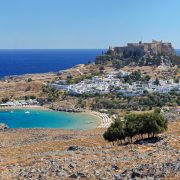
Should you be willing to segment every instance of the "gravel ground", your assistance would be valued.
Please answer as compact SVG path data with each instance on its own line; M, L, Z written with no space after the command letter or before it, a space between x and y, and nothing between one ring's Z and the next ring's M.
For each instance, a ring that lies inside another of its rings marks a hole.
M0 132L0 179L4 180L15 179L63 179L117 179L115 180L125 179L179 179L180 177L180 126L179 120L171 123L167 133L160 135L161 139L155 143L145 142L141 144L118 145L114 146L111 144L104 141L102 137L103 129L87 131L76 131L54 130L40 129L28 130L9 130L4 132Z

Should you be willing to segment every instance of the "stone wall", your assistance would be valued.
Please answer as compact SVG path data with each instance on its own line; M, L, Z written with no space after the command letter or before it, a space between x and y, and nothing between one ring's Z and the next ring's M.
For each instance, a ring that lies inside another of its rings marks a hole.
M108 53L112 54L113 52L113 51L118 54L122 54L127 52L134 52L138 51L142 53L141 54L151 53L152 55L157 54L171 55L175 55L175 51L171 43L165 43L161 41L157 41L153 40L152 43L141 43L143 42L135 43L128 43L127 46L121 47L115 47L108 51Z

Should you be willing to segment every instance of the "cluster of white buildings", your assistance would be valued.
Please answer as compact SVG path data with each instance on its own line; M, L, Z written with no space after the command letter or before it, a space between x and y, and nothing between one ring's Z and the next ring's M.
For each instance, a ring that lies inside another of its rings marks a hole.
M64 90L70 93L71 94L88 94L86 93L93 94L107 94L111 92L118 92L122 93L127 96L130 96L143 95L146 90L150 93L156 92L163 93L167 93L174 89L180 90L180 83L175 83L173 79L168 81L164 80L159 80L159 85L155 85L154 82L155 80L151 79L148 83L144 83L139 81L135 82L132 82L132 84L127 83L123 83L121 79L116 76L119 75L123 77L127 76L131 73L123 71L122 71L118 72L114 71L106 75L101 77L97 76L95 76L90 80L86 79L76 84L71 84L69 85L62 83L59 81L48 85L50 86L60 90Z
M38 101L35 99L28 99L30 100L25 100L13 101L9 101L5 103L1 103L0 106L1 107L10 107L17 106L15 107L21 106L36 105L38 105Z

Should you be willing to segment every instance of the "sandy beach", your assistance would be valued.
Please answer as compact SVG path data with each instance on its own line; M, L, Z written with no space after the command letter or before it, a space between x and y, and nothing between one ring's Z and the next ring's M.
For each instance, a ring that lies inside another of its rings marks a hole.
M88 114L93 115L99 118L100 118L101 122L99 126L97 127L100 128L107 128L111 125L112 121L112 119L108 117L109 116L105 113L102 113L94 111L86 110L85 113Z

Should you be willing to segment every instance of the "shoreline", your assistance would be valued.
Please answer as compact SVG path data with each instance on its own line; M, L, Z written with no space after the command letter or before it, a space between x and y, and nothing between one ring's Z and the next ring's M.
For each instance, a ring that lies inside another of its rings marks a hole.
M96 111L86 110L85 109L86 114L94 115L95 116L101 119L100 125L96 128L108 128L111 124L113 122L111 118L110 119L106 113L101 113Z
M13 110L22 109L35 109L39 110L37 109L42 110L50 110L50 109L43 106L33 105L28 105L24 106L14 106L4 107L0 107L0 111L3 110L12 110L15 109Z
M95 111L87 110L85 110L81 112L77 112L80 114L89 115L96 117L96 120L100 121L99 125L95 128L92 129L107 128L111 125L112 121L112 119L108 117L108 115L104 113L102 113ZM64 111L59 111L53 110L49 108L43 106L33 105L29 105L25 106L18 106L4 107L0 107L0 111L7 110L11 110L26 109L43 110L54 111L58 112L62 112ZM78 113L76 112L68 112L71 113Z

